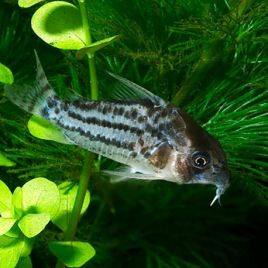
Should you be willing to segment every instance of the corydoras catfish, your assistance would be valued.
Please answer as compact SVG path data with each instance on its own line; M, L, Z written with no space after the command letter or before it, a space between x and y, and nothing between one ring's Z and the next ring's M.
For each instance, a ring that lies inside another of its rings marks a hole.
M214 184L217 188L215 197L211 205L223 194L229 183L228 169L225 154L218 141L193 121L191 117L180 109L167 103L162 99L143 88L123 78L113 75L128 91L132 91L141 99L108 100L94 101L80 98L73 101L64 101L59 99L47 79L40 62L36 54L37 68L36 83L32 86L5 86L5 92L11 101L26 111L46 119L59 128L70 142L82 148L114 160L128 166L129 171L107 171L106 173L122 179L131 178L149 180L165 180L181 184Z

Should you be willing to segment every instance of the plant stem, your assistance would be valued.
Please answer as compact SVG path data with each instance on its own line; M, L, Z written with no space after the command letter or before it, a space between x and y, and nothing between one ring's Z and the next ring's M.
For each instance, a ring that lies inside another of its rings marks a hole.
M82 170L80 177L78 189L73 209L70 218L69 222L68 227L64 235L64 240L68 241L72 240L75 234L82 207L86 193L89 180L90 177L92 164L94 159L94 155L90 153L86 152L85 151L85 155Z
M64 234L64 240L69 241L73 240L77 229L78 222L80 218L81 211L86 193L91 173L93 163L94 159L94 154L93 154L85 150L85 155L84 157L82 169L79 182L78 190L76 196L75 202L72 210L69 222L67 229ZM98 96L98 85L96 71L94 55L90 54L87 54L88 60L90 79L91 99L97 100ZM85 38L85 45L89 46L92 42L90 31L90 27L88 18L87 14L87 10L85 0L78 0L82 19L83 27ZM65 266L59 259L56 266L58 268L62 268Z
M75 202L73 208L69 221L68 227L64 234L64 240L66 241L72 241L76 231L81 212L82 207L86 193L88 184L89 182L91 172L91 168L94 160L94 156L92 153L86 152L85 151L85 155L82 170L80 177L78 189L76 196ZM65 267L63 263L59 260L58 261L56 267L61 268Z
M98 99L98 85L96 72L95 61L94 55L87 55L88 57L88 62L90 74L90 78L91 94L91 99L96 100Z
M95 63L94 54L87 54L89 67L90 75L91 95L91 99L96 100L98 99L98 87L96 71ZM86 46L89 46L91 43L92 45L92 40L90 30L90 26L87 14L87 8L86 10L85 0L78 0L79 2L80 9L82 20L85 37Z
M92 40L90 30L90 26L87 14L87 10L85 2L85 0L78 0L81 14L82 21L84 33L85 35L85 41L87 46L91 44L92 42Z

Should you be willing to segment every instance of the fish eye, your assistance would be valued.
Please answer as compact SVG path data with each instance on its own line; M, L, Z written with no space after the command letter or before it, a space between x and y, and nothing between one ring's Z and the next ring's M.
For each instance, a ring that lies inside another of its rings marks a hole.
M210 160L209 154L205 152L195 152L192 156L193 165L196 167L201 169L206 167L209 164Z

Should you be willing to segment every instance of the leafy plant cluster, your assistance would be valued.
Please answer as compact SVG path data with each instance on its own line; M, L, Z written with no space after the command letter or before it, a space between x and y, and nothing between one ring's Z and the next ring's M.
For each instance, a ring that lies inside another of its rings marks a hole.
M33 246L34 239L46 226L50 221L63 231L67 229L69 218L75 199L78 186L71 182L64 182L58 186L54 183L44 178L35 178L26 183L21 187L17 187L12 194L4 182L0 181L0 192L1 196L0 209L1 216L0 221L0 235L1 251L0 267L31 267L31 262L29 256ZM60 258L65 264L71 267L77 267L82 265L95 255L95 251L89 243L76 241L68 241L64 242L55 241L50 243L49 247L53 254ZM90 198L88 191L81 212L84 213L88 206ZM84 254L80 254L81 250Z
M91 258L95 255L95 249L88 243L84 242L72 241L80 215L87 207L89 203L89 194L87 187L93 156L87 152L85 156L85 161L80 178L79 186L75 185L76 189L71 189L67 183L60 184L58 189L56 185L46 179L38 178L32 180L26 183L22 188L17 187L12 195L6 185L1 180L2 192L1 208L0 237L2 238L0 267L14 267L18 264L31 266L31 262L30 257L32 240L26 240L33 238L43 230L50 220L64 232L64 242L50 242L49 247L53 254L58 257L57 266L80 267ZM92 43L91 38L85 3L79 0L80 10L75 6L67 2L61 1L54 1L46 4L39 8L34 14L31 21L34 32L42 39L49 44L60 49L71 50L78 50L76 57L81 60L86 55L88 58L91 86L91 97L97 100L98 94L97 81L95 67L94 56L95 52L117 39L117 36ZM69 143L58 129L43 119L33 116L28 123L29 132L34 136L41 139L50 140L66 144ZM0 67L1 74L0 81L5 84L12 84L14 79L11 70L1 63ZM43 1L37 0L22 0L17 3L22 7L26 8ZM6 166L11 166L16 164L1 154L1 165ZM32 190L36 198L30 194ZM64 189L61 195L59 189ZM66 192L69 194L65 197Z
M119 74L132 80L187 111L212 134L218 138L227 153L232 184L223 199L223 206L212 208L207 207L215 189L195 186L179 187L163 182L135 182L112 184L98 175L99 168L112 169L117 165L109 160L93 156L73 146L53 142L66 142L57 130L45 121L35 117L30 118L8 102L0 88L0 170L1 174L0 201L0 263L6 267L9 260L12 268L16 262L22 267L31 267L29 255L36 266L51 267L55 261L44 248L48 246L52 253L60 259L56 265L99 267L241 267L251 267L259 262L260 266L264 264L264 254L255 239L262 239L267 217L267 160L268 128L267 111L268 95L267 64L268 60L267 41L268 9L265 1L244 0L240 1L195 0L187 1L170 0L138 1L104 0L68 1L19 0L22 9L7 4L2 6L12 15L8 16L0 9L1 30L0 51L0 83L11 84L15 78L16 83L29 83L33 69L33 48L37 49L49 78L61 97L68 95L68 91L95 99L108 98L113 86L106 77L105 70ZM70 238L66 240L67 222L77 222L81 214L81 208L84 214L77 229L73 228ZM85 213L90 200L86 182L90 175L91 206ZM94 248L85 242L90 240L97 253L88 264L83 263L94 255ZM46 43L33 36L29 20L31 16L34 33ZM17 51L14 55L9 51L9 47ZM6 185L15 190L12 195ZM22 68L19 62L28 62ZM44 196L37 201L34 196ZM80 203L80 210L75 204ZM90 21L85 20L89 15Z

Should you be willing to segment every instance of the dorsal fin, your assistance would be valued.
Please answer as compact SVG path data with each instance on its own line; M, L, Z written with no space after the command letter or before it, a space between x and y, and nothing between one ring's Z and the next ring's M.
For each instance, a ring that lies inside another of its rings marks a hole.
M115 82L111 84L111 90L109 96L110 98L117 99L147 99L151 101L157 105L163 106L167 105L165 101L161 98L155 95L146 89L132 82L127 79L115 74L108 72L109 75L114 78Z

